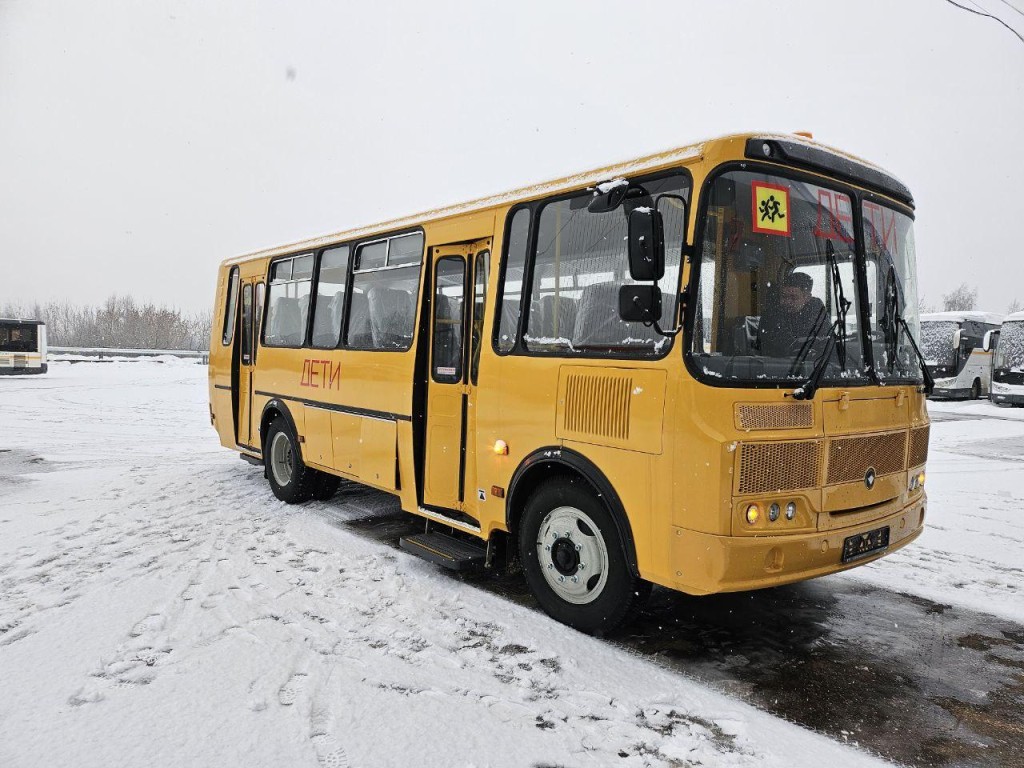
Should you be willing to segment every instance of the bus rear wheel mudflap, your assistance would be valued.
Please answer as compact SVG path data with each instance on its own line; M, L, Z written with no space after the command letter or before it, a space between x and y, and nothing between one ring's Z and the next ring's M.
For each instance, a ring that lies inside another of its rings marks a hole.
M284 418L279 415L273 419L268 430L264 450L266 474L273 493L280 500L290 504L302 503L313 497L319 473L304 465L298 445L298 441Z
M581 478L566 476L548 480L533 491L524 508L519 535L519 554L528 585L543 609L555 619L588 634L603 634L612 630L632 616L649 594L651 585L632 573L625 554L625 548L611 514L603 503Z

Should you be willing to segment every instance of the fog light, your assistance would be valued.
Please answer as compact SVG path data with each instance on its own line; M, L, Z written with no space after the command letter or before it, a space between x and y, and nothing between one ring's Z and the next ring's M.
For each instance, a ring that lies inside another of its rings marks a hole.
M793 520L795 516L796 508L795 502L790 501L786 506L786 520Z
M772 503L769 508L768 517L771 522L775 522L779 518L780 510L778 503Z
M756 504L752 504L747 507L745 516L748 524L753 525L758 521L760 514L759 508Z

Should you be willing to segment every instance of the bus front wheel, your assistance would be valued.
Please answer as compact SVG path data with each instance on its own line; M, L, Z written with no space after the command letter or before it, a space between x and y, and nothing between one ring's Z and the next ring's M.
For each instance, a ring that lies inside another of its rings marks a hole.
M284 418L278 415L271 423L267 433L264 451L264 457L267 476L272 490L275 496L286 503L293 504L307 501L313 496L316 472L304 465L297 441Z
M566 477L548 481L536 489L529 498L524 509L519 538L519 553L529 587L544 610L555 619L588 634L603 634L617 627L637 610L650 592L650 584L632 573L626 558L625 548L611 514L605 505L586 485L582 479Z
M981 393L981 383L979 379L975 379L972 385L970 393L970 399L975 400L980 399Z

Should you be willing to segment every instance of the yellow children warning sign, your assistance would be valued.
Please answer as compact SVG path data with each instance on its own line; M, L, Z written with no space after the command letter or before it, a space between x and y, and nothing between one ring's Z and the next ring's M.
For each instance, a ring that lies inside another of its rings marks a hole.
M753 231L768 234L790 236L789 194L789 188L779 185L762 182L752 182L753 222Z

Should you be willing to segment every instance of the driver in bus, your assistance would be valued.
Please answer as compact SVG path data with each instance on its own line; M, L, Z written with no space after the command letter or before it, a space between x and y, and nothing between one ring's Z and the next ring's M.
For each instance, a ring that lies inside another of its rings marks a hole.
M761 349L764 354L774 357L793 357L810 337L820 337L825 335L827 320L825 307L822 300L812 295L813 279L810 275L800 272L791 272L785 278L779 294L779 306L774 315L762 329Z

